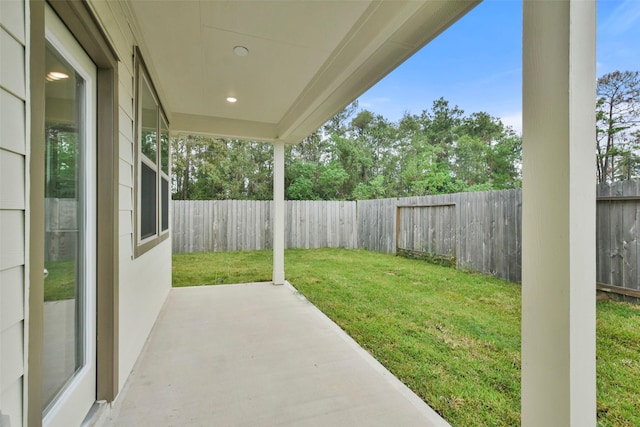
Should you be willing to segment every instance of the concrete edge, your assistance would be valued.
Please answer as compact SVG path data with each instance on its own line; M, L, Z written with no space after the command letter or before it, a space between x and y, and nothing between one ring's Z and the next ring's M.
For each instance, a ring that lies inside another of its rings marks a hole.
M142 362L142 357L149 345L153 334L156 329L160 319L163 315L167 304L174 290L179 288L171 287L163 303L139 353L124 383L116 395L113 401L105 403L106 408L102 410L102 414L95 424L90 427L110 427L114 426L114 422L118 417L120 413L122 404L122 396L126 395L137 372L139 366Z
M327 322L330 328L370 366L410 403L424 415L426 419L436 427L451 427L451 425L393 374L368 352L364 349L337 324L312 303L289 282L286 279L284 285L276 285L272 282L252 282L236 284L223 284L210 286L231 287L253 285L267 285L286 288L292 295L310 306L315 314ZM141 363L140 358L148 346L151 337L169 299L169 295L178 289L187 289L202 288L203 286L172 287L145 342L129 376L113 402L106 403L100 407L100 415L91 426L100 427L111 427L119 415L122 401L120 397L126 394L136 372L137 365Z
M344 342L348 344L358 355L382 377L408 401L424 415L434 427L452 427L447 421L394 375L367 351L363 348L337 324L312 303L289 282L285 280L285 285L294 296L310 305L316 314L325 320Z
M252 285L264 285L283 286L281 285L276 285L271 281L265 281L263 282L250 282L240 283L218 284L200 285L186 286L172 287L170 291L178 291L182 289L198 289L216 287L234 287Z

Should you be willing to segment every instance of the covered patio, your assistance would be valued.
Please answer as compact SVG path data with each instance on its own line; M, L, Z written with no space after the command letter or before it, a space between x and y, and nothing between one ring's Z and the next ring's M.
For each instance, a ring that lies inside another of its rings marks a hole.
M475 6L477 1L248 2L132 2L126 4L142 51L173 131L270 142L274 144L273 284L284 285L284 173L285 145L299 142ZM234 288L172 290L125 394L118 401L120 412L115 425L171 425L173 416L179 424L236 425L422 425L441 422L312 307L296 299L288 287L253 285ZM596 424L595 337L595 205L593 131L595 127L595 1L523 1L523 187L522 426L562 425L591 426Z
M0 241L0 310L0 424L40 427L92 425L94 418L117 425L426 425L441 422L430 410L285 283L285 145L297 144L479 4L480 0L360 0L356 1L72 0L0 0L0 165ZM595 179L596 0L524 0L522 44L523 121L521 421L524 426L596 426ZM243 286L171 290L170 200L171 176L169 139L172 132L267 142L273 144L272 283ZM77 176L78 218L82 218L83 233L74 270L79 316L63 304L45 306L46 193L49 158L47 123L62 111L77 148L68 149L84 156L57 169ZM76 344L67 383L50 403L44 377L67 362L60 356L58 366L45 366L55 358L44 344L45 328L66 323ZM58 57L69 73L62 73L46 58ZM62 97L54 81L72 90ZM45 310L60 320L53 326L45 317Z
M446 422L335 324L287 283L283 286L274 286L269 283L246 284L172 289L141 355L105 425L110 426L277 426L386 426L392 425L434 427L449 426Z

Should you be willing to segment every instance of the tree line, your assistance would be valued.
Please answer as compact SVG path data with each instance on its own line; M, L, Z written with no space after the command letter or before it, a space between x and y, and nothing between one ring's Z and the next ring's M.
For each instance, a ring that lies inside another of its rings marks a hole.
M507 189L521 187L522 138L497 118L483 112L467 113L440 97L419 114L405 114L399 121L391 121L366 109L360 109L356 100L297 145L287 146L285 154L285 197L290 200L349 200L416 196L457 192ZM173 179L173 199L222 199L267 200L272 198L273 152L271 144L189 135L172 139ZM607 182L640 177L639 133L640 105L640 85L638 72L618 71L601 76L597 81L596 132L597 182Z
M521 139L498 119L482 112L465 115L461 109L442 98L433 102L432 108L417 115L407 114L396 123L365 109L359 109L357 102L352 103L298 145L287 146L285 154L285 195L289 200L348 200L408 196L466 191L511 188L520 186ZM270 144L197 136L173 138L173 197L178 199L272 199L272 148Z

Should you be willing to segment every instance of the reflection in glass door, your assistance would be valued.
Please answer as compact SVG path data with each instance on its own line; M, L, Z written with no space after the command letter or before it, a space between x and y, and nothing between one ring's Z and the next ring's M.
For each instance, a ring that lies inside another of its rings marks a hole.
M45 425L70 425L82 420L95 400L95 180L93 176L95 169L94 151L95 141L95 66L48 8L47 23L45 106L45 234L43 378L43 411Z

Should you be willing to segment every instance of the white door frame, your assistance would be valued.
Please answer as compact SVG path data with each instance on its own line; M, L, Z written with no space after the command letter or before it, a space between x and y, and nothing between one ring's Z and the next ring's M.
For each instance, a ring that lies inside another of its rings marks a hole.
M97 68L52 9L46 4L45 9L45 38L58 52L82 77L86 81L85 99L87 110L85 117L85 145L83 153L83 160L85 167L83 182L85 202L84 219L84 235L82 251L85 264L83 282L90 285L84 290L84 317L83 344L84 364L74 375L44 413L43 426L61 426L80 425L96 400L96 227L96 140L97 106Z

